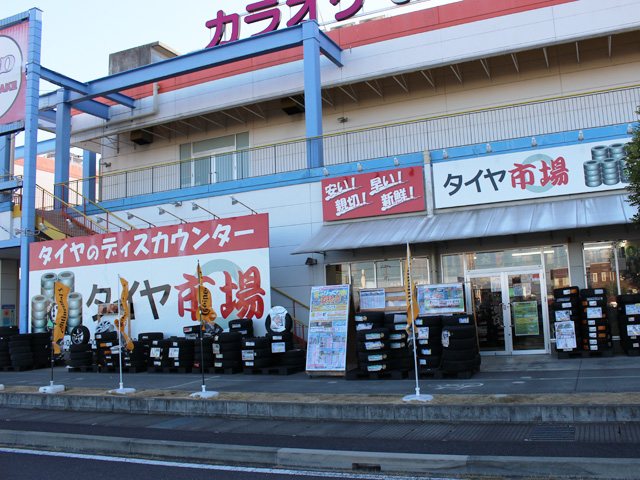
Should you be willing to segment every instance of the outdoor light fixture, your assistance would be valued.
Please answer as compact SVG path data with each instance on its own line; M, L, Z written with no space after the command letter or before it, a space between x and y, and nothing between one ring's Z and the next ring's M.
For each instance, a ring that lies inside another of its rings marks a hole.
M356 168L358 172L362 172L363 171L363 167L361 163L357 163L357 164Z
M578 135L578 139L579 141L583 141L584 139L584 135L582 130L579 130Z
M239 203L252 212L252 214L257 214L259 213L247 205L240 201L235 198L236 197L230 196L232 205L235 205Z
M531 145L532 147L536 147L538 145L537 141L535 137L532 137L531 140Z
M110 162L108 162L104 161L106 162L101 162L100 165L106 168L107 168L111 167L112 163Z
M448 153L446 149L443 149L442 152L442 157L443 159L447 159L449 157Z
M177 201L173 202L173 204L175 207L181 207L182 205L182 201Z
M633 128L632 124L628 124L627 129L627 134L631 135L633 132Z
M394 166L399 166L400 162L400 160L396 157L394 157L393 162Z
M322 171L324 176L328 176L329 175L329 171L325 166Z
M317 263L317 259L311 257L307 257L305 261L305 265L310 266L316 265Z
M492 151L492 147L490 143L487 143L485 149L486 149L486 153L491 153Z
M136 218L148 224L150 228L151 227L155 227L157 226L140 217L129 212L127 212L127 219L130 220L134 218Z
M99 224L106 221L105 218L101 217L96 217L96 222Z
M180 223L187 223L185 220L170 212L161 207L158 207L158 213L161 215L165 214L165 213L170 215L171 216L172 216L180 221Z
M195 210L201 209L213 216L214 219L220 219L220 217L215 214L207 209L201 206L194 202L192 202L192 211L197 211Z

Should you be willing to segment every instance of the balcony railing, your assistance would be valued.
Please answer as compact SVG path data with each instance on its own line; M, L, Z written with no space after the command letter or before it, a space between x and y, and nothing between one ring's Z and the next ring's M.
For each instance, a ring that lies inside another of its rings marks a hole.
M637 121L636 109L640 103L640 86L624 88L477 110L322 136L325 166L356 162L376 158L533 136L628 123ZM104 201L202 185L307 169L306 152L307 139L245 149L214 156L158 165L102 175L98 179L98 201ZM97 179L82 179L69 183L71 190L80 191L82 182Z

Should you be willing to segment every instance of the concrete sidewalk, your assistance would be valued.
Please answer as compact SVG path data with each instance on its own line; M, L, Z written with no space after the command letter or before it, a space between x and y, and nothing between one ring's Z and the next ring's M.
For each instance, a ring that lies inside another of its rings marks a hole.
M0 373L0 383L6 386L0 394L0 406L72 410L285 419L292 418L369 421L376 420L412 421L541 422L569 422L640 421L640 357L621 356L559 360L551 356L528 355L511 357L484 357L481 371L469 379L419 379L421 393L434 395L433 401L427 403L403 402L402 397L415 392L415 380L411 378L400 380L348 380L334 377L310 377L303 373L285 376L271 375L206 375L207 389L221 392L217 398L205 401L190 398L189 393L200 391L201 379L197 373L183 374L138 373L124 375L125 386L137 388L136 394L124 397L106 393L118 387L117 373L68 372L61 366L54 370L55 383L65 385L68 391L54 395L38 394L38 387L49 384L50 370Z

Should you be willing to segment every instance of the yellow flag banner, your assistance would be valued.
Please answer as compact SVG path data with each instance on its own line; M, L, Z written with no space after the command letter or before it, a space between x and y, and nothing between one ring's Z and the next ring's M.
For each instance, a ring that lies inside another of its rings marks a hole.
M53 341L53 349L55 354L61 354L61 349L60 345L66 332L68 319L68 296L70 292L70 288L62 283L57 281L54 284L54 299L57 307L56 316L54 320Z
M419 314L419 307L415 292L415 285L412 279L411 270L411 256L409 244L407 242L406 278L405 279L405 293L407 317L407 331L413 324L413 323Z
M212 302L212 296L210 290L203 286L203 281L202 270L198 261L197 268L198 287L197 300L197 310L199 313L201 321L209 323L215 323L217 315L213 309Z
M129 319L130 312L129 311L129 304L128 300L129 294L129 285L127 280L119 276L119 278L121 285L121 294L120 298L121 308L121 316L116 322L116 327L120 330L121 336L125 341L125 348L130 351L134 350L134 345L129 335L125 332L125 328Z

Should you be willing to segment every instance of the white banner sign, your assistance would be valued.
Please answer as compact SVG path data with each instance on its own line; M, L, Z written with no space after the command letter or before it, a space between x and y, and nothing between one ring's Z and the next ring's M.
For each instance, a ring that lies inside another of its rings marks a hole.
M129 285L129 301L133 306L133 317L131 321L131 335L135 340L141 332L163 332L166 337L173 335L182 336L184 326L198 325L197 300L198 279L197 266L199 261L202 271L203 285L210 290L217 323L226 328L229 320L240 318L253 319L259 333L264 332L264 321L271 306L268 231L268 216L258 215L133 231L119 234L78 237L60 241L42 242L32 245L32 259L43 258L30 273L29 285L31 300L32 327L43 327L34 323L47 306L47 288L52 278L58 278L68 284L72 290L68 297L80 308L81 324L89 328L93 338L95 331L113 330L114 315L99 315L101 305L117 302L120 296L119 276L127 280ZM109 242L118 247L110 258L103 254L94 262L84 261L82 255L56 255L57 251L68 253L76 246L83 245L89 248ZM156 256L150 239L147 254L135 255L133 238L168 238L166 251L159 248ZM211 241L220 225L225 225L229 238L228 242ZM238 232L242 241L234 244L234 235ZM191 242L200 243L199 247L190 251ZM53 253L49 256L40 255L43 251ZM177 233L170 232L177 227Z
M436 208L443 208L565 195L622 189L629 185L624 170L625 163L623 145L630 140L628 137L605 143L586 143L553 148L471 158L460 160L438 162L433 164L433 173Z

